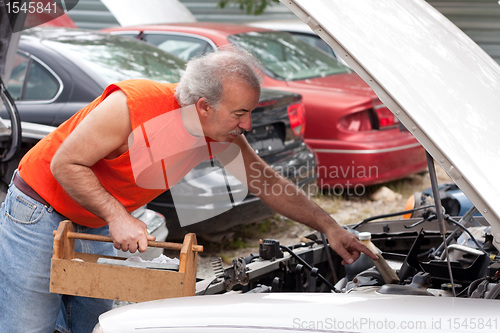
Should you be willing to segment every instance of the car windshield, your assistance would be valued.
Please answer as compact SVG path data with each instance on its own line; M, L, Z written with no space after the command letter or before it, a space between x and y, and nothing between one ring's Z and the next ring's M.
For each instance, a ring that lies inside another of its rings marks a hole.
M43 41L48 45L61 53L65 54L77 64L89 68L107 84L127 79L139 79L144 78L162 82L178 82L181 74L185 67L185 62L151 45L128 38L101 34L88 34L84 36L80 35L76 38L70 35Z
M251 32L247 33L235 34L229 37L230 42L243 48L249 51L257 57L272 77L282 80L301 80L351 72L349 68L338 62L335 58L289 34L284 32Z

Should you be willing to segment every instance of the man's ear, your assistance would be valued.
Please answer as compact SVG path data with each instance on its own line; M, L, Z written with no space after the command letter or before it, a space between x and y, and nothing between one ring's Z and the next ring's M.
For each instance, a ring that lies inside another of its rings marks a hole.
M212 109L208 103L207 103L206 99L202 97L201 99L200 97L196 103L196 108L200 116L208 116L211 109Z

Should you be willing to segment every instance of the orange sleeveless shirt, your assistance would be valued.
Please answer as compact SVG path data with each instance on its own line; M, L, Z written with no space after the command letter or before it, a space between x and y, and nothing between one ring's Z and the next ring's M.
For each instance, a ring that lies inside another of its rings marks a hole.
M150 120L166 113L180 108L174 96L176 84L160 83L148 80L127 80L110 85L105 90L103 94L62 124L38 143L24 156L19 165L19 172L22 178L43 198L57 211L75 223L90 227L100 227L106 225L104 221L75 202L65 191L50 172L50 164L53 156L63 141L88 114L108 96L113 92L120 89L127 95L127 103L130 113L132 130L142 126ZM149 202L170 187L166 181L157 188L145 188L137 185L134 176L131 163L130 152L129 150L115 159L102 159L91 168L104 188L120 202L130 212ZM179 180L193 167L205 158L197 158L186 161L179 170L178 163L174 166L180 171L172 180L172 185ZM161 165L165 168L163 160Z

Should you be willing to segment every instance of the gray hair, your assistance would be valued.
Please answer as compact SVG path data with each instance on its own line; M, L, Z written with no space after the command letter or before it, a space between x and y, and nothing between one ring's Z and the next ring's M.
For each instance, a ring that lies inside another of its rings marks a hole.
M208 104L217 109L222 99L223 88L222 83L228 79L240 79L247 83L258 91L263 80L263 68L259 61L247 51L234 48L235 47L226 47L217 51L189 61L178 85L174 96L182 107L194 104L201 98L205 98Z

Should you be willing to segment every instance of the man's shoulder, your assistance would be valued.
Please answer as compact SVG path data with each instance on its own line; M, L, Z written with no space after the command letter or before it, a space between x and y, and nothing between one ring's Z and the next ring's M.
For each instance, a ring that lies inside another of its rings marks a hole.
M149 89L153 89L161 93L165 93L174 92L178 84L177 83L173 83L159 82L148 79L129 79L112 84L122 90L127 89L138 90Z
M168 104L173 103L173 107L178 105L175 99L175 92L177 85L176 83L171 83L159 82L147 79L131 79L114 83L108 86L103 93L103 97L105 98L115 91L120 90L127 96L129 107L132 104L149 104L166 103Z
M146 79L133 79L129 80L121 81L109 86L106 91L111 92L120 90L126 95L126 99L131 119L132 127L133 128L157 116L180 108L175 96L175 91L177 84L158 82Z

